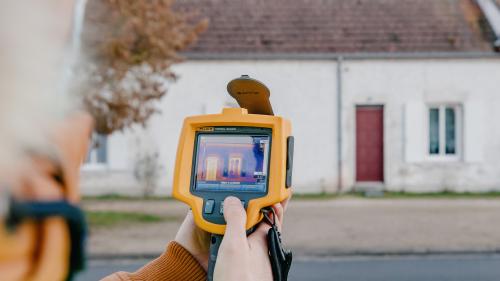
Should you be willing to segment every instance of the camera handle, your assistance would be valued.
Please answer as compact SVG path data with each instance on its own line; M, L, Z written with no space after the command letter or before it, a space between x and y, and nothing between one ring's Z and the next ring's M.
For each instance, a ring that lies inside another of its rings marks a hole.
M208 281L213 281L213 275L219 249L221 243L223 238L223 235L213 234L211 234L210 244L208 265L207 278Z
M207 273L207 280L209 281L213 281L213 276L216 262L220 245L222 241L224 236L223 235L215 234L211 234L210 242L209 257ZM246 231L247 236L254 232L255 228L257 227L253 227Z

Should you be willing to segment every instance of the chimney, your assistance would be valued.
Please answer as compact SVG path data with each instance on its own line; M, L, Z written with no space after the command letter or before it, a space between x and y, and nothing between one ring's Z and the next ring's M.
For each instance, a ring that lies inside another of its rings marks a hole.
M500 52L500 7L492 0L476 0L476 1L486 18L495 35L495 40L493 44L495 51Z

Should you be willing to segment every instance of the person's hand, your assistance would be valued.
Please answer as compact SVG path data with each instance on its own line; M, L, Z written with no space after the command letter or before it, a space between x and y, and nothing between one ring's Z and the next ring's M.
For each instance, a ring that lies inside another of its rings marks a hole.
M241 202L238 198L232 197L227 197L224 202L224 217L227 224L226 231L219 250L214 273L214 280L218 281L235 280L243 281L252 280L266 281L267 280L273 280L272 270L268 254L267 233L271 226L266 223L260 223L257 228L251 235L247 237L245 228L246 222L246 214ZM276 204L272 206L276 214L275 220L277 225L280 230L284 211L288 200L284 200L283 204Z
M206 271L208 267L210 240L210 234L196 226L191 209L187 214L174 240L186 249L200 264ZM236 224L244 229L243 230L245 240L240 245L242 249L247 249L247 251L238 251L236 255L242 254L247 255L249 247L258 248L265 253L264 257L265 266L269 272L271 271L269 259L267 255L267 231L270 227L266 224L261 224L255 232L247 238L245 232L246 214L241 204L235 206L231 204L228 208L225 203L224 207L225 211L225 218L228 223L228 228ZM282 202L273 206L277 217L277 224L280 231L284 213L289 199L287 199ZM225 237L221 245L218 256L220 257L223 252L227 252L227 250L221 250L225 247L222 245L230 243L224 241L227 240L233 241L234 239ZM222 263L228 264L224 262L220 262L218 257L216 264ZM231 215L234 211L237 215L235 216ZM227 216L229 213L231 218L228 220ZM272 275L270 275L269 280L272 280ZM226 235L228 234L228 230L226 230ZM224 254L226 257L230 254ZM231 280L229 279L220 279L223 280ZM234 216L236 218L231 220Z
M210 233L203 230L196 226L193 215L191 210L189 210L180 228L175 237L175 241L185 248L200 264L207 272L209 255L210 239Z

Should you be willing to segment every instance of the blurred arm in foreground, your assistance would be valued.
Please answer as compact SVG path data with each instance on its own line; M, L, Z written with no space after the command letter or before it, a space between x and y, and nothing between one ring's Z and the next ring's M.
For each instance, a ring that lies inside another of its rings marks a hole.
M54 129L51 139L57 156L42 154L35 151L31 154L30 160L23 163L14 174L2 179L4 182L8 181L12 197L21 204L36 204L54 202L67 202L73 205L79 202L78 178L80 164L85 157L92 128L92 119L88 114L80 113L73 115L62 122ZM0 280L66 280L72 276L74 272L69 272L72 252L76 250L72 245L82 241L72 241L67 222L61 217L53 216L41 220L31 219L23 220L9 227L2 217L0 224Z
M68 56L68 46L71 41L72 12L75 2L64 0L5 0L0 3L0 96L0 280L69 280L72 276L71 268L74 261L71 257L76 252L72 245L82 245L71 238L68 221L55 213L71 210L78 214L79 189L78 184L79 167L85 157L93 121L87 113L68 114L68 103L62 94L65 82L62 78ZM59 211L53 207L67 207Z
M49 0L4 0L0 6L0 117L0 280L71 280L75 272L84 268L82 249L85 231L79 208L79 170L87 151L94 122L98 131L108 133L137 123L142 124L156 110L148 101L159 99L165 92L155 79L146 87L130 94L122 91L121 82L130 69L141 70L146 63L150 72L138 74L137 81L150 80L160 74L173 81L175 77L168 67L181 59L174 53L190 43L202 27L187 25L184 17L169 17L171 23L181 23L181 27L167 24L167 28L146 20L141 26L133 17L132 24L117 38L103 37L105 47L123 46L115 57L104 59L110 49L97 44L95 50L106 50L91 57L97 65L97 76L103 78L95 91L81 98L88 113L75 113L67 93L67 65L75 48L68 47L80 36L70 27L75 26L72 10L85 4L85 1ZM106 280L205 280L208 255L209 236L194 225L192 215L188 214L174 242L170 243L165 253L135 273L117 273ZM217 280L272 280L265 238L266 224L247 238L244 229L246 216L241 205L228 203L228 226L231 230L221 246L221 259L216 270ZM107 0L99 2L135 10L142 7L148 11L162 11L169 14L170 0L148 2ZM100 96L99 87L109 81L118 87L109 100ZM146 110L136 110L129 98L144 102ZM101 77L101 73L110 73L109 67L115 67L116 77ZM116 8L110 17L105 13L105 19L122 19ZM149 54L138 61L133 51ZM283 206L274 206L281 222ZM159 21L168 22L163 14L157 14ZM127 116L128 112L146 112L141 115ZM149 43L140 45L144 48L137 50L137 41ZM154 9L153 3L160 3L163 9ZM167 43L158 39L171 40L175 34L177 39ZM74 236L75 216L78 236ZM118 111L110 112L106 109L118 107ZM155 33L158 37L144 36Z

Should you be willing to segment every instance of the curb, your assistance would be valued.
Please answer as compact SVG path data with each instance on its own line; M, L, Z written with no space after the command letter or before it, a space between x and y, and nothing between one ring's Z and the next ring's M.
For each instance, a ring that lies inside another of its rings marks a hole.
M91 254L87 255L87 259L96 261L103 260L137 260L150 259L154 259L160 256L163 252L159 252L157 253L138 253L110 254Z
M486 255L500 255L500 247L499 249L485 250L436 250L414 251L410 250L396 251L350 251L342 252L320 253L301 253L294 256L297 260L320 259L340 258L363 257L391 257L432 256L463 256ZM107 260L139 260L154 259L160 256L162 252L156 253L107 254L92 254L88 255L88 260L94 261Z

